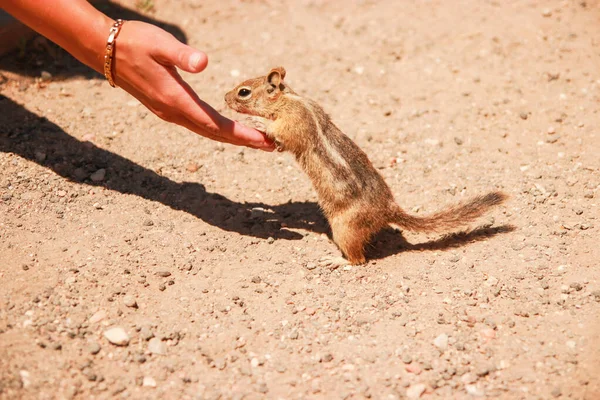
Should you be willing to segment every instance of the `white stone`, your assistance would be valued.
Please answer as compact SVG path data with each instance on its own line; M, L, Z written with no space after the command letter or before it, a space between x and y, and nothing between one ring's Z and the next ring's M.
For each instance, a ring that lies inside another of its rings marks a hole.
M147 376L146 375L143 379L143 386L146 387L156 387L157 385L155 379L151 377Z
M161 355L165 355L167 351L167 348L165 343L158 338L152 338L151 340L150 338L148 345L148 349L152 354Z
M128 333L122 328L117 326L108 329L104 333L104 337L111 343L120 346L125 346L129 343L130 339Z
M465 388L468 394L475 397L480 397L484 396L484 392L475 385L465 385Z
M410 386L406 391L406 395L408 399L419 399L424 392L426 388L425 384L419 383L420 384L415 384Z
M496 286L499 282L500 281L496 278L492 276L491 276L485 281L485 285L489 287L491 287Z
M138 307L136 299L131 295L126 295L123 300L124 305L131 308L136 308Z
M107 314L105 310L99 310L90 317L88 321L93 324L99 322L105 318L106 318Z
M20 375L23 387L25 389L29 388L31 384L30 373L26 370L20 370L19 372L19 376Z
M433 343L436 348L443 352L443 351L447 350L448 344L448 335L444 333L443 333L434 339Z

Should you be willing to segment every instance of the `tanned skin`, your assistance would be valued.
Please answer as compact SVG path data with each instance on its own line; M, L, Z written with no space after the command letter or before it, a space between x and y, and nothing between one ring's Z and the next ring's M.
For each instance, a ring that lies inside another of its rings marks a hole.
M356 265L366 263L365 246L376 233L389 226L423 232L442 232L465 226L488 211L491 207L501 204L507 197L503 192L493 192L474 198L467 202L446 208L430 216L421 217L408 214L396 203L389 187L363 151L332 122L330 118L318 104L294 92L284 81L286 69L279 67L273 69L265 76L244 81L225 95L225 102L235 111L258 118L265 126L266 135L275 142L279 150L292 153L301 167L311 180L318 195L319 203L331 227L333 239L347 260L332 260L332 264L348 264Z

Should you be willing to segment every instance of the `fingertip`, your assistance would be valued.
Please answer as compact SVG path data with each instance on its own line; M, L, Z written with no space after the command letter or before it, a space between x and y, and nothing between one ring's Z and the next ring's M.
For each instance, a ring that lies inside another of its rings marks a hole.
M232 130L233 135L244 139L251 147L267 151L273 151L275 147L274 143L269 139L268 139L264 133L257 130L253 128L248 127L242 124L237 121L233 121Z
M189 61L189 67L191 71L196 72L200 72L202 71L207 67L208 63L208 58L206 54L204 52L196 51L190 56Z

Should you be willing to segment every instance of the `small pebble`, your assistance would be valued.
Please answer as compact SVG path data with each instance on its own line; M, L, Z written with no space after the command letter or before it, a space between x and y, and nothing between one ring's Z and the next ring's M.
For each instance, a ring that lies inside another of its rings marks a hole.
M138 308L138 305L136 299L131 295L126 295L123 299L123 304L124 302L125 306L132 308Z
M261 278L259 277L261 276L254 276L251 280L252 283L258 284L262 282Z
M492 372L495 368L493 366L487 365L480 365L476 370L475 372L477 376L482 377L486 376Z
M465 385L465 389L469 395L473 396L474 397L482 397L484 396L484 392L475 385L471 384L469 385Z
M433 343L436 348L442 352L446 351L448 347L448 335L444 333L443 333L434 339Z
M138 354L134 356L134 359L137 363L142 364L146 362L147 360L145 355L143 354Z
M99 169L90 175L90 179L94 182L99 182L104 180L106 174L106 170L104 169Z
M412 363L405 366L405 370L410 373L412 373L416 375L418 375L423 371L418 363Z
M317 268L317 265L315 263L311 262L310 262L308 263L307 263L305 267L309 270L313 270Z
M50 81L52 78L52 74L50 72L46 71L42 71L40 75L41 79L44 81Z
M187 171L192 173L198 171L200 167L197 163L193 162L191 162L187 164L186 169Z
M215 367L220 370L224 370L226 366L226 362L225 358L221 357L218 357L214 362Z
M287 369L285 365L281 363L279 363L275 365L275 370L279 373L284 373Z
M149 340L148 345L148 349L152 354L161 355L165 355L167 351L167 348L165 343L158 338L153 338Z
M154 337L154 333L151 331L149 327L145 326L141 328L140 332L140 336L143 340L147 341L153 338Z
M122 328L117 326L107 329L104 333L104 337L111 343L115 345L121 346L125 346L129 344L130 339L128 333Z
M105 318L106 318L107 314L105 310L99 310L90 317L88 321L92 324L99 322Z
M494 287L494 286L498 285L499 281L498 279L492 276L491 276L484 282L484 284L489 287Z
M426 388L425 384L419 383L420 384L415 384L410 386L406 391L406 397L409 399L419 399L424 392Z
M483 328L480 332L481 336L486 339L493 339L496 337L496 333L494 329L490 328Z
M258 391L261 393L266 394L268 392L268 388L266 384L267 383L261 383L258 388Z
M160 270L156 272L156 275L160 277L167 277L171 276L171 272L170 272L166 270Z
M92 370L89 368L85 368L82 370L82 374L90 381L96 381L97 379L97 374Z
M153 387L153 388L157 386L155 379L151 377L147 376L143 377L142 386L147 387Z
M35 154L36 161L40 163L44 161L46 161L45 160L47 156L45 152L40 151L36 151Z
M577 291L581 291L583 288L583 287L580 283L576 282L574 282L570 284L570 288L571 288Z
M87 345L87 350L90 354L94 355L98 354L101 350L101 345L96 342L92 342Z

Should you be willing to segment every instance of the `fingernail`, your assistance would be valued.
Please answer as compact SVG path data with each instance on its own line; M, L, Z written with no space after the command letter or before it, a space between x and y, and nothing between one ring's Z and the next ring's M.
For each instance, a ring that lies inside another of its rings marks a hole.
M201 55L198 53L194 53L190 58L189 63L190 61L190 67L193 69L197 69L199 65L201 59Z
M272 148L274 146L268 145L270 144L263 141L260 142L253 142L252 144L255 148L264 149Z

